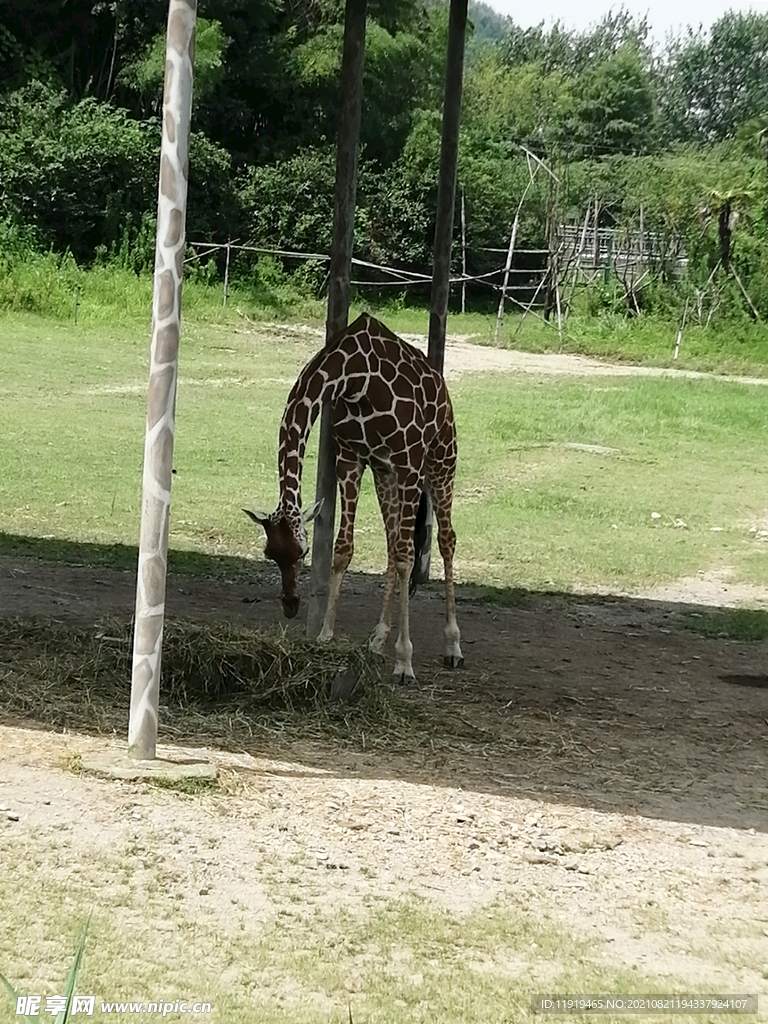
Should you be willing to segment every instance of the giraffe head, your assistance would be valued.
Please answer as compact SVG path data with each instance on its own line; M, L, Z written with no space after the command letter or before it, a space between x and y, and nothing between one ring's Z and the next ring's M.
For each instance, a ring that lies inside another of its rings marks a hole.
M308 550L306 526L317 516L322 504L322 500L302 512L298 509L287 511L280 507L271 514L242 509L251 520L263 526L266 535L265 556L276 563L281 572L282 580L281 600L284 614L290 620L297 615L300 603L298 591L298 581L303 562Z

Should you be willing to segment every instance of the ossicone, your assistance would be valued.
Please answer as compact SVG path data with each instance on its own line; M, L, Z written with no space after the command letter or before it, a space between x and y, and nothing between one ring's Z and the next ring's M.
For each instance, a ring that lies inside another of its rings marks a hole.
M254 522L266 528L267 523L271 518L269 514L261 511L256 512L246 509L241 510Z

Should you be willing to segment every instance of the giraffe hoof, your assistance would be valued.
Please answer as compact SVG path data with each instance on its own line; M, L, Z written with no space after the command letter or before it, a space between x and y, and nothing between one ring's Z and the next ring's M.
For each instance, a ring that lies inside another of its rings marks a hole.
M374 655L384 657L385 638L375 635L369 640L368 647L369 651Z
M455 669L464 667L464 657L448 656L444 656L443 663L446 668Z
M400 685L414 684L416 681L414 673L409 674L401 671L397 671L393 674L392 679L393 683Z

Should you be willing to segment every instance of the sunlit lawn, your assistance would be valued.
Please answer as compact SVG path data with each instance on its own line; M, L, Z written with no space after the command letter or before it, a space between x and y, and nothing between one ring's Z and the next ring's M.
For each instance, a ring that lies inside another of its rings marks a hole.
M749 528L762 528L768 496L768 473L763 442L768 421L768 395L762 387L716 381L643 378L536 378L527 374L467 374L451 383L461 445L454 518L458 536L457 571L464 580L504 586L589 589L597 586L628 590L713 568L732 567L738 580L759 583L768 578L768 552L765 541ZM0 531L13 535L134 544L138 534L148 337L147 327L62 326L26 315L0 321L3 373L0 383ZM235 554L260 551L261 538L240 510L246 503L270 510L277 502L276 433L285 398L299 369L317 347L319 338L305 332L243 322L240 328L186 322L182 342L171 540L173 549ZM355 567L379 570L384 560L383 535L369 480L360 508ZM315 444L311 444L305 472L305 501L314 496Z

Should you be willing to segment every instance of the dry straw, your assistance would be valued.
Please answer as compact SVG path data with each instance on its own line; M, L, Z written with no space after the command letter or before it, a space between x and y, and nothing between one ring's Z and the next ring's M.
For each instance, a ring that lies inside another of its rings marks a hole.
M177 621L167 623L164 635L161 692L161 731L174 737L205 735L210 742L262 730L275 735L300 729L302 735L328 733L340 738L380 737L414 727L414 714L408 697L380 679L382 669L364 645L343 644L315 645L285 630L257 631L231 625L210 625ZM0 713L7 719L31 719L44 725L100 732L126 729L130 689L131 624L112 620L90 629L51 620L14 620L0 620Z

